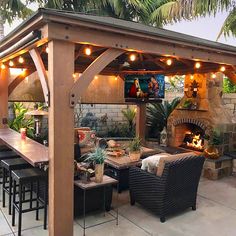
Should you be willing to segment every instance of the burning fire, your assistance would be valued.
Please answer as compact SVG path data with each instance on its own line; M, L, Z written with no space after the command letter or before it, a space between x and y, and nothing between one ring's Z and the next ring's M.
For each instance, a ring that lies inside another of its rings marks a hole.
M191 134L193 135L192 140L192 142L187 142L187 146L201 150L203 149L203 141L200 134L199 135L195 135Z

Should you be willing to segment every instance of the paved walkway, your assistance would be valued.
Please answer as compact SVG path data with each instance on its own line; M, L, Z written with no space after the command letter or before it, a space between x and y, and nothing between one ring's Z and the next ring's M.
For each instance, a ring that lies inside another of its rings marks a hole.
M131 206L129 204L128 192L124 192L120 194L119 205L119 225L116 226L115 222L111 222L91 228L86 231L86 236L147 236L151 235L156 236L236 236L236 177L232 176L218 181L213 181L202 179L200 183L197 204L197 211L191 211L191 209L174 216L168 217L166 222L163 224L159 222L159 218L143 208L139 205ZM48 235L48 231L43 230L43 226L42 216L40 221L35 221L35 213L27 213L23 215L23 227L22 236L41 236ZM8 217L7 208L0 207L0 236L11 236L15 235L17 231L17 227L11 227L11 217ZM104 214L97 214L95 215L90 215L87 219L88 225L104 221ZM74 235L82 235L82 229L78 223L82 220L77 218L74 222ZM110 217L107 213L106 220Z

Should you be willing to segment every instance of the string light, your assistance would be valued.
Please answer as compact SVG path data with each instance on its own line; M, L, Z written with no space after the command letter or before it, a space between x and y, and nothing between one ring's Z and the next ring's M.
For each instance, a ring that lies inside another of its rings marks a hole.
M167 59L166 63L168 66L172 65L172 59Z
M88 56L90 56L92 52L91 48L90 47L86 47L84 50L84 53Z
M225 66L221 66L220 71L223 72L226 70Z
M201 63L200 62L196 62L195 64L195 68L198 69L201 67Z
M9 66L12 66L10 67L14 66L14 65L13 61L9 61Z
M115 76L114 80L117 81L117 76Z
M131 53L129 57L130 61L135 61L136 59L136 54L132 53L132 55Z
M1 69L5 69L6 67L3 63L1 66Z
M216 74L214 72L212 75L213 80L214 79L216 78Z
M97 80L98 78L98 76L95 76L94 79Z
M47 52L45 53L49 53L49 48L47 46L45 51Z
M23 57L19 57L18 62L22 64L23 62L24 64L24 58Z

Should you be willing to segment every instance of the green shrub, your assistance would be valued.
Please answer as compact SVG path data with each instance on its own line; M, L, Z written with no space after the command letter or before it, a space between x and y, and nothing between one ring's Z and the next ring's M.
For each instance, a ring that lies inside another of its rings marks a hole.
M33 117L32 117L28 119L25 118L25 115L28 110L28 109L24 107L23 103L18 102L14 102L13 108L14 114L14 119L9 121L9 124L8 122L9 127L19 132L21 128L26 128L28 137L33 138L34 136L34 121Z
M233 84L228 78L224 78L223 83L223 92L226 93L236 93L236 85Z

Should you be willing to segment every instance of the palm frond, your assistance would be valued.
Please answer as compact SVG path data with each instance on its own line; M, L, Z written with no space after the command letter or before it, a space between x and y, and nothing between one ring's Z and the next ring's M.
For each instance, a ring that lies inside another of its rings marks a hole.
M222 35L223 34L225 36L229 36L231 34L236 37L236 7L234 7L225 20L223 25L217 37L217 41Z

